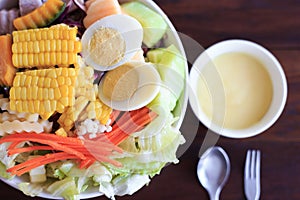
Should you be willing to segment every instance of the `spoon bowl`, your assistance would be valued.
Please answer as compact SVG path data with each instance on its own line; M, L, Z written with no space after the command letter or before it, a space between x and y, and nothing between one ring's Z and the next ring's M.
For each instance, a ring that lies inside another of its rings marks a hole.
M199 181L209 194L211 200L218 200L221 191L228 179L230 172L230 161L228 156L224 150L220 147L214 146L216 147L211 147L205 151L203 155L200 158L197 168L197 173Z

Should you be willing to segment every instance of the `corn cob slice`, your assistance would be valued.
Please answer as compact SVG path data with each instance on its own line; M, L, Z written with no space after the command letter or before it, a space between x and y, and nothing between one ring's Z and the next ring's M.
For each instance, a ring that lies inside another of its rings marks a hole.
M72 28L64 24L60 24L47 28L26 30L13 32L13 42L12 49L13 55L12 57L13 65L18 68L29 68L34 67L42 68L57 65L61 67L66 67L72 64L77 64L77 55L81 50L81 43L76 37L77 32L77 28L75 27Z
M13 83L13 86L10 91L10 109L19 112L39 113L44 119L48 119L55 111L62 113L66 107L74 105L75 101L75 87L76 81L78 74L78 69L70 68L53 68L55 69L32 70L17 73Z

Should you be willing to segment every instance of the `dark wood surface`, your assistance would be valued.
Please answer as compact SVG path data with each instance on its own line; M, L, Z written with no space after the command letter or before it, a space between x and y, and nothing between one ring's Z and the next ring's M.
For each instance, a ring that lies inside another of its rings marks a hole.
M288 80L288 101L283 113L276 124L259 136L246 139L231 139L220 137L216 145L222 146L229 155L232 167L230 177L220 197L222 199L236 200L245 199L243 188L243 171L246 149L255 148L262 150L262 186L261 199L267 200L286 199L293 200L300 199L300 175L299 171L300 167L300 68L300 1L294 0L178 0L161 0L156 2L163 9L179 32L183 33L193 38L205 48L221 40L236 38L248 39L257 42L272 51L282 64ZM181 131L193 142L188 149L180 159L180 163L176 165L171 165L162 170L161 175L154 177L149 186L143 188L133 196L116 198L121 200L134 199L143 200L166 199L189 200L208 199L207 193L200 185L196 176L196 168L199 150L207 133L207 129L196 120L189 108ZM24 196L18 191L0 182L1 198L6 199L33 199ZM193 138L193 127L197 127L197 135ZM105 199L103 196L95 199Z

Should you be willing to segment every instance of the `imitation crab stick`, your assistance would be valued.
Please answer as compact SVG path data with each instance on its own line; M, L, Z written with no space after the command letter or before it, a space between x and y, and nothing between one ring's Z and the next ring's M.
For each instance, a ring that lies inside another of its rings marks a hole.
M10 155L22 153L27 152L39 150L56 150L52 147L48 146L31 146L29 147L17 148L9 150L8 149L8 153L9 157Z
M64 145L62 145L54 141L48 140L50 139L44 140L46 139L40 139L37 137L29 137L27 138L17 137L21 135L17 134L13 134L5 137L1 138L0 143L1 144L5 142L18 141L26 141L35 142L48 145L59 151L63 151L72 155L74 155L81 159L85 159L86 158L85 155L80 152L68 147ZM37 136L40 134L36 134Z
M64 152L58 152L60 153L47 154L44 156L37 157L33 159L27 160L27 161L10 168L7 171L13 174L15 174L19 176L37 167L54 162L61 160L72 159L76 159L77 157Z
M115 14L121 14L121 8L119 2L118 4L118 0L90 0L86 2L87 14L83 21L85 27L87 28L92 24L98 20L104 17Z
M121 163L118 162L109 158L113 152L117 152L122 153L122 149L116 146L109 141L104 134L96 141L77 138L64 137L53 134L43 133L39 134L22 132L24 133L19 133L5 136L0 139L0 144L7 142L11 142L11 144L8 148L9 155L26 152L30 152L36 150L50 150L54 152L32 159L28 160L11 168L7 169L9 173L19 176L39 166L47 164L54 162L58 160L62 160L73 159L78 161L81 167L85 167L89 166L97 160L101 162L107 162L118 167L121 167ZM18 144L24 143L22 142L32 142L40 144L35 146L25 147L18 148Z
M106 133L107 138L114 144L117 145L121 143L123 141L130 136L130 134L140 130L146 125L150 123L150 122L158 115L146 107L142 108L137 110L126 112L120 117L119 118L113 126L112 129L114 130L110 131L112 132Z

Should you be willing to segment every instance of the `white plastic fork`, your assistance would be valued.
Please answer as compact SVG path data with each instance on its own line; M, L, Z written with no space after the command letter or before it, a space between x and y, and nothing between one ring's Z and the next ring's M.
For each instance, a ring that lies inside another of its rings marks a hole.
M259 150L249 150L248 149L245 163L244 180L244 184L245 194L247 198L247 200L258 200L260 196L260 172L261 158L261 154Z

